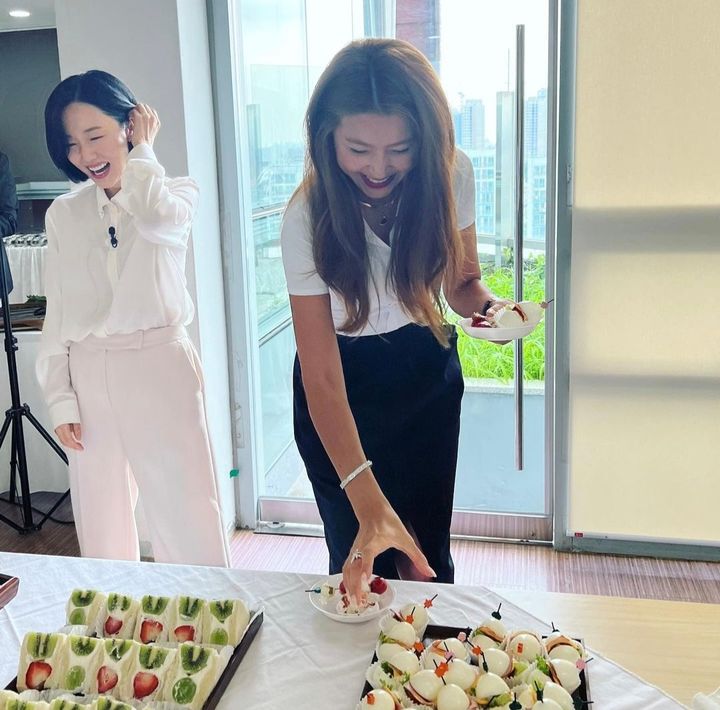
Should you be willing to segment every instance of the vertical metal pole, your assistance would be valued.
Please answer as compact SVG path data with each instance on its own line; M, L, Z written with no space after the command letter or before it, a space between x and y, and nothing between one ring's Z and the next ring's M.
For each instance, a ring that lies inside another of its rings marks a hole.
M515 146L515 209L514 232L514 273L515 279L514 298L518 303L523 297L523 225L524 203L524 39L524 25L516 25L516 55ZM517 471L524 470L523 415L524 366L523 359L523 340L515 340L514 365L515 427L515 462Z

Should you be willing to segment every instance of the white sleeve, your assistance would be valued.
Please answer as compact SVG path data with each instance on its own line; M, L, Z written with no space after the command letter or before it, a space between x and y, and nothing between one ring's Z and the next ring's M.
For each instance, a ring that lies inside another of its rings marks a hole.
M60 281L60 258L56 227L51 206L46 216L47 245L45 271L46 313L44 321L40 349L36 363L36 375L44 395L49 411L51 421L54 428L64 423L80 423L80 417L77 397L71 383L69 365L68 344L62 341L60 330L62 319L62 297Z
M458 228L462 230L474 223L476 219L475 192L475 179L473 167L471 160L463 151L456 149L456 160L454 178L454 187Z
M301 196L296 196L289 204L284 214L281 230L281 244L283 264L285 272L288 291L290 295L322 295L330 293L328 287L318 273L314 262L312 246L312 236L306 200Z
M121 191L116 200L132 214L139 232L147 241L166 246L185 246L198 202L199 194L198 186L192 178L186 177L169 179L165 178L165 170L158 161L151 147L146 144L140 144L130 151L127 164L121 179Z

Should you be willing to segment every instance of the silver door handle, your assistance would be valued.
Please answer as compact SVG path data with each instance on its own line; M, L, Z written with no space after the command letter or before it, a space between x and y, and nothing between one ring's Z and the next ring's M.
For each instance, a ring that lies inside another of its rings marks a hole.
M515 209L514 232L514 298L517 303L523 299L523 227L524 201L524 69L525 25L516 25L516 90L515 113ZM514 387L515 409L515 459L516 469L520 471L524 468L523 413L523 384L524 371L522 339L517 339L514 345Z

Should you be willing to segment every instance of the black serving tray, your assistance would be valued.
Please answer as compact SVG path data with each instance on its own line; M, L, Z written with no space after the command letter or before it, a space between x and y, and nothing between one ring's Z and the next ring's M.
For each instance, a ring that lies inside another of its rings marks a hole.
M436 640L453 637L457 637L461 632L470 635L472 629L468 628L434 625L428 625L423 638L423 642L426 646ZM580 679L581 683L577 690L572 695L576 708L586 708L591 701L590 695L588 674L585 668L580 673ZM361 698L373 689L369 682L366 681L362 690ZM377 661L377 655L373 653L371 664ZM574 639L582 643L582 639Z
M264 613L260 610L250 623L240 642L235 648L231 656L229 661L208 698L203 706L203 710L215 710L223 694L227 688L240 663L250 647L264 620ZM16 677L7 685L5 689L17 692Z
M0 609L7 605L16 595L18 590L19 582L18 578L0 574Z

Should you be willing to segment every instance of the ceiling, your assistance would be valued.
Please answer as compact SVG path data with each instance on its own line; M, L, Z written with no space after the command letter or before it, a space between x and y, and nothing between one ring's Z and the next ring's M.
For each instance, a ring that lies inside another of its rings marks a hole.
M55 21L54 0L0 0L0 32L16 30L33 29L55 27ZM21 9L29 11L31 15L27 18L13 18L8 14L11 9Z

